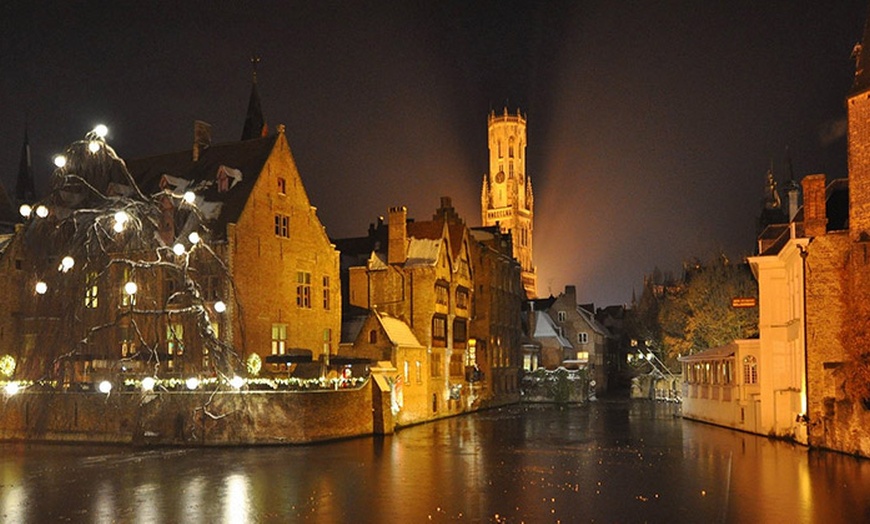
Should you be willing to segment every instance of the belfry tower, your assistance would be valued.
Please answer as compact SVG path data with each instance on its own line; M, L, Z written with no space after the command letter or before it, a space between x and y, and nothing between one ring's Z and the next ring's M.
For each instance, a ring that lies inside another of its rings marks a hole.
M527 297L532 298L537 297L536 284L536 270L533 264L532 247L534 206L531 180L526 171L525 155L527 142L526 133L526 118L518 111L514 116L505 108L503 114L497 115L494 111L489 114L488 123L489 173L484 175L481 196L482 226L499 226L502 232L511 232L514 257L518 260L522 268L522 281Z

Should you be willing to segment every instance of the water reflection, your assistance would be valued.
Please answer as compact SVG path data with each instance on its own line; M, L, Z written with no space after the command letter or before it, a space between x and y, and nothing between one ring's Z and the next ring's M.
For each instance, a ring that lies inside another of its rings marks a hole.
M609 401L583 407L511 407L404 429L393 437L357 439L321 445L275 448L151 450L88 446L0 445L0 520L7 522L79 521L118 522L369 522L388 519L399 522L446 521L492 522L683 521L741 522L750 521L870 521L870 462L832 453L814 452L788 444L680 419L677 406L647 402Z

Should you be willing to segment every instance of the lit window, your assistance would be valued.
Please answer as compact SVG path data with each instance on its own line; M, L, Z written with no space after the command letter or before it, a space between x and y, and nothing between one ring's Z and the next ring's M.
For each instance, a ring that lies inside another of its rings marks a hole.
M98 276L96 272L92 272L87 275L85 286L85 298L84 303L86 308L93 309L98 307L98 294L99 289L97 284Z
M166 326L167 354L172 355L182 355L184 351L183 336L183 325L178 323L171 323Z
M758 384L758 379L757 360L753 355L749 355L743 358L744 382L746 384Z
M576 360L584 361L588 361L589 357L589 352L587 351L580 351L576 353Z
M297 306L303 308L311 308L311 273L299 271L297 274Z
M289 238L289 216L281 214L275 214L275 235L281 237L285 238Z
M286 336L287 324L272 324L271 333L271 353L274 355L284 355L286 351Z
M465 353L466 359L465 365L468 367L475 366L477 362L476 347L476 340L472 339L468 341L468 345Z

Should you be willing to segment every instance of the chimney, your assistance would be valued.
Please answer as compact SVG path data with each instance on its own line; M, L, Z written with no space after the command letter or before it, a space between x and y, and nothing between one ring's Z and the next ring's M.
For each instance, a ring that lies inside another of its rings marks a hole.
M566 285L564 294L569 300L572 305L575 306L577 305L576 294L576 287L573 285Z
M826 183L824 173L805 176L802 181L802 186L804 198L804 232L807 237L811 237L824 236L826 232L827 219L826 214Z
M203 121L197 120L194 123L194 131L193 158L194 162L198 161L201 153L211 145L211 125Z
M398 206L389 208L388 217L388 249L387 260L389 264L402 264L406 261L407 255L406 251L407 247L407 208L403 206Z

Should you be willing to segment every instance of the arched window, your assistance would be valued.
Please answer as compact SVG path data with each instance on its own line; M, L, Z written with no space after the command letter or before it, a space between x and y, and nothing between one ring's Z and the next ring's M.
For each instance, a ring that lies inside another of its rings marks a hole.
M758 382L757 360L755 356L749 355L743 358L743 368L744 384L757 384Z
M377 334L377 330L373 329L369 332L369 343L374 344L376 344L378 339Z

